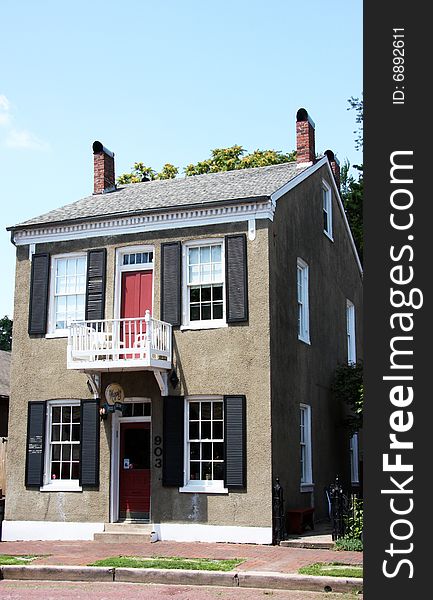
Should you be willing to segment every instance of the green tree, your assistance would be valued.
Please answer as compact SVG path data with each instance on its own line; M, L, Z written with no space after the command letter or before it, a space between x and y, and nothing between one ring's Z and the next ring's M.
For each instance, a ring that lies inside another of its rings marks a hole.
M12 328L13 322L8 316L4 316L0 321L0 350L10 351L12 344Z
M350 413L345 422L351 433L356 433L362 428L363 424L363 365L360 361L359 363L341 364L336 368L332 385L332 390L337 401L344 403L350 408Z
M255 150L249 154L242 146L236 145L230 147L213 149L209 158L194 164L187 165L184 169L185 176L188 176L255 167L259 167L290 162L296 160L296 152L291 152L287 154L280 151L272 150ZM175 178L178 173L178 168L168 163L166 163L160 173L156 173L153 169L139 162L134 164L131 172L120 175L117 180L119 184L136 183L143 181L144 177L150 180Z

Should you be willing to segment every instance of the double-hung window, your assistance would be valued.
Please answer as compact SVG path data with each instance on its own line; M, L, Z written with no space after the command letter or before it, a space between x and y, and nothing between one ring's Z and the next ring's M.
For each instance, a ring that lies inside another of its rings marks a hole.
M306 262L299 258L297 260L297 297L298 319L298 338L306 343L310 343L309 322L309 294L308 290L309 274L309 268Z
M323 179L322 184L322 192L323 214L323 226L324 232L332 241L333 237L332 211L332 198L331 189L327 183Z
M358 440L358 434L354 433L350 438L350 458L351 478L351 482L354 486L359 484L359 463Z
M348 364L356 363L356 349L355 326L355 309L354 305L351 301L347 300L346 303L346 317L347 339L347 350Z
M225 492L224 485L224 403L221 397L213 398L188 398L185 403L186 447L185 458L186 484L181 491L212 492Z
M80 466L80 400L59 400L47 402L47 416L44 489L57 491L80 490L79 482Z
M300 406L300 473L301 491L309 490L313 484L312 473L312 452L311 429L311 406L302 404Z
M85 320L86 274L86 267L87 259L85 254L69 254L71 255L57 256L53 257L51 269L50 302L49 334L57 335L67 335L67 329L72 320Z
M225 313L225 299L224 248L222 240L211 240L209 241L191 242L184 245L183 253L184 257L184 305L183 326L189 328L205 328L220 327L226 324Z

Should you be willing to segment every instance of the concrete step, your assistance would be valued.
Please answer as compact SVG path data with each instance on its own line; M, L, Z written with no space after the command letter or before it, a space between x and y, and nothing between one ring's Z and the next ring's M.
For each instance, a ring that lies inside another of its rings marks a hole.
M94 541L103 541L109 543L126 543L130 542L135 543L150 542L150 535L153 529L152 525L150 524L131 522L122 522L120 523L106 523L104 526L104 532L94 534Z
M120 522L116 523L104 523L104 532L111 533L137 533L150 534L153 529L153 525L148 523L132 522Z

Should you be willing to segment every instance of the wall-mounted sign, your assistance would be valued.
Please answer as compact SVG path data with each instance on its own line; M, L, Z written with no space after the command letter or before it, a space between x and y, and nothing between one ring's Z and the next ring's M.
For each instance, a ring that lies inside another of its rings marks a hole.
M105 391L105 396L106 400L109 405L114 405L117 403L122 403L124 399L124 393L123 389L119 384L115 383L110 383L107 387Z

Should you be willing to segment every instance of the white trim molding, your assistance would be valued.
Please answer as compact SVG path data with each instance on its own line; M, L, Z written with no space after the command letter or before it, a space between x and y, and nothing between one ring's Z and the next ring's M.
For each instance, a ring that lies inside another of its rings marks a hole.
M153 525L153 529L157 534L159 540L166 541L191 542L195 541L210 542L245 543L260 544L272 544L272 527L257 527L218 525L194 524L162 523Z
M16 245L25 245L33 243L43 243L106 236L121 235L151 231L158 231L235 222L249 221L251 219L268 219L272 221L275 208L270 200L258 200L206 208L200 205L196 208L180 209L134 216L102 217L98 220L64 224L29 225L27 229L18 229L13 232L13 240Z
M60 521L56 522L44 521L13 521L5 520L2 524L2 541L63 540L93 540L94 533L100 533L104 531L104 522L68 522Z

